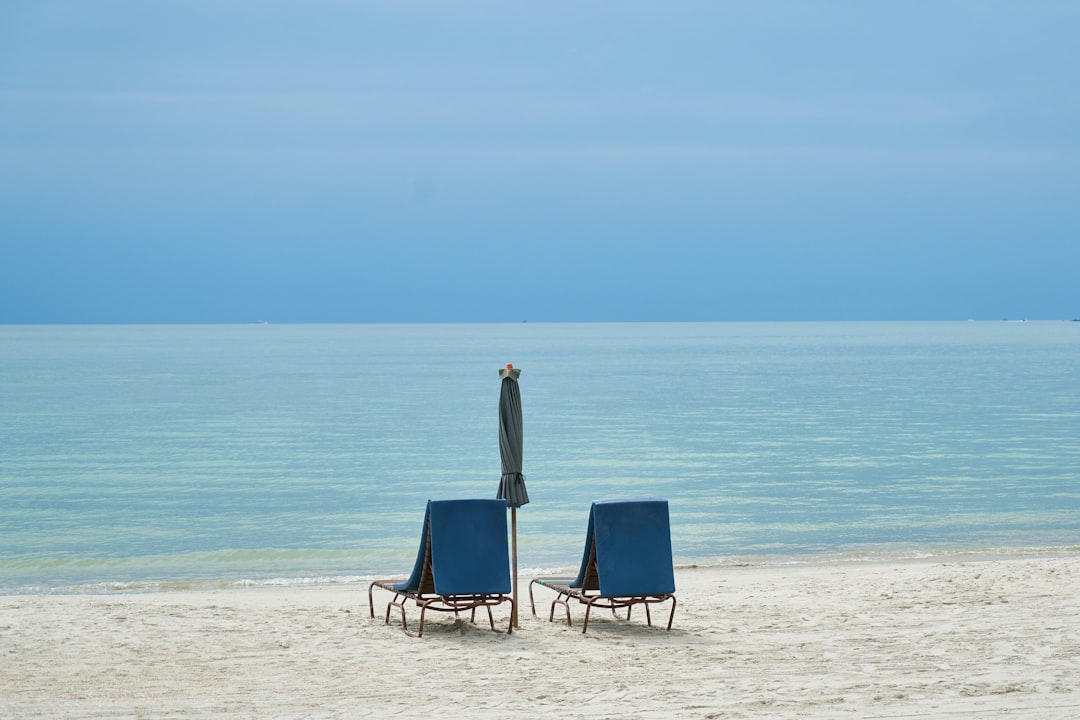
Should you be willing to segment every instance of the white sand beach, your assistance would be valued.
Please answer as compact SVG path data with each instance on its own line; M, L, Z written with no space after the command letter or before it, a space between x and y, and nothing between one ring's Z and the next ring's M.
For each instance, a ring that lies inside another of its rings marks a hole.
M646 627L637 612L629 624L597 611L585 636L580 633L581 608L575 608L576 628L546 621L547 593L541 619L530 615L524 581L520 629L508 637L440 613L430 614L423 639L406 638L398 626L368 616L366 585L136 594L0 597L0 718L273 718L464 717L484 719L579 715L594 718L1080 718L1080 554L1044 557L677 570L678 606L672 631ZM496 623L505 628L508 611L497 607Z

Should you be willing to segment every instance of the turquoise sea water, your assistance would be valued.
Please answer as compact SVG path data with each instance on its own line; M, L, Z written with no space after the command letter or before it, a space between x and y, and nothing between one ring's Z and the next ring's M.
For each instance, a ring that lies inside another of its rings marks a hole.
M678 563L782 562L976 552L1053 552L1080 547L1080 323L1064 322L399 325L0 326L0 592L58 592L353 581L410 570L428 497L495 497L500 473L497 433L498 369L510 361L521 368L526 474L531 503L518 511L521 572L570 566L578 561L591 500L656 496L670 499L674 551Z

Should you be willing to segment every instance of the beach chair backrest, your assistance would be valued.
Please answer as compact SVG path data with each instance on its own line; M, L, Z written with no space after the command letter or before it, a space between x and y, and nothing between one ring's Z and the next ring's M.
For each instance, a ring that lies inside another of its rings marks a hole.
M507 506L505 500L491 499L464 499L460 500L431 500L428 506L431 567L435 593L441 595L500 594L511 592L507 530Z
M398 591L420 593L432 592L430 577L430 554L429 533L431 501L428 501L425 513L421 534L421 538L416 560L409 577L406 581L394 584L394 589Z
M597 579L594 534L594 516L592 508L590 508L584 551L578 574L575 580L570 583L570 587L586 590L599 590L599 585Z
M593 504L591 515L592 540L594 544L600 596L619 597L675 593L668 504L666 500L637 500L633 501L602 501Z

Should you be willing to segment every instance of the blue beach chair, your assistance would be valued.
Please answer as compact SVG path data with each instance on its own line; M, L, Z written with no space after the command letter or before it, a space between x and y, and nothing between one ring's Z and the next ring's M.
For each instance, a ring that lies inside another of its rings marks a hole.
M627 621L634 605L641 604L645 606L647 621L651 627L650 605L670 600L672 604L667 629L671 629L676 604L668 506L667 500L639 500L635 501L603 501L593 503L590 513L585 548L580 569L576 578L536 578L529 583L531 611L536 615L533 584L556 591L548 619L552 621L556 605L562 605L566 611L567 625L571 625L570 602L575 599L586 607L582 633L587 631L590 612L595 607L612 609L613 614L620 608L627 608Z
M486 607L491 628L495 630L491 607L508 601L513 609L507 538L506 501L494 499L428 500L418 554L410 577L406 581L376 580L369 585L369 611L374 619L373 589L377 587L395 594L387 606L385 622L389 623L391 608L396 607L401 611L402 627L406 634L415 637L422 637L426 610L453 612L471 611L470 619L474 621L476 608ZM418 633L411 633L406 625L405 605L411 599L420 609Z

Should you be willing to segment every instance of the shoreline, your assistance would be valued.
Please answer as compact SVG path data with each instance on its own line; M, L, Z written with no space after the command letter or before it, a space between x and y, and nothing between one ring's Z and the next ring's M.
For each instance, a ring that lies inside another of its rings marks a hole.
M848 565L921 562L980 562L996 560L1066 557L1080 554L1080 545L1038 547L1007 547L991 548L878 550L788 555L753 555L718 558L711 562L675 562L675 570L719 570L740 568L842 567ZM364 587L374 579L383 579L394 575L355 574L351 575L311 575L277 576L229 579L169 579L107 580L49 587L34 585L10 588L0 587L0 598L33 595L53 596L110 595L202 591L324 587ZM533 577L544 576L577 575L577 565L541 568L519 568L519 576L523 584Z
M673 628L647 626L638 614L629 622L594 612L587 635L580 634L581 608L573 608L575 628L546 621L547 606L537 590L539 619L529 614L527 576L521 575L519 630L508 636L439 613L429 617L422 640L405 637L398 625L369 617L366 584L235 588L135 593L0 595L0 716L27 718L156 717L339 718L437 714L493 720L523 714L588 712L591 718L804 718L999 717L1062 720L1080 715L1080 551L1043 557L943 558L775 566L677 567L677 599ZM495 624L503 629L510 612L504 606L495 609Z

